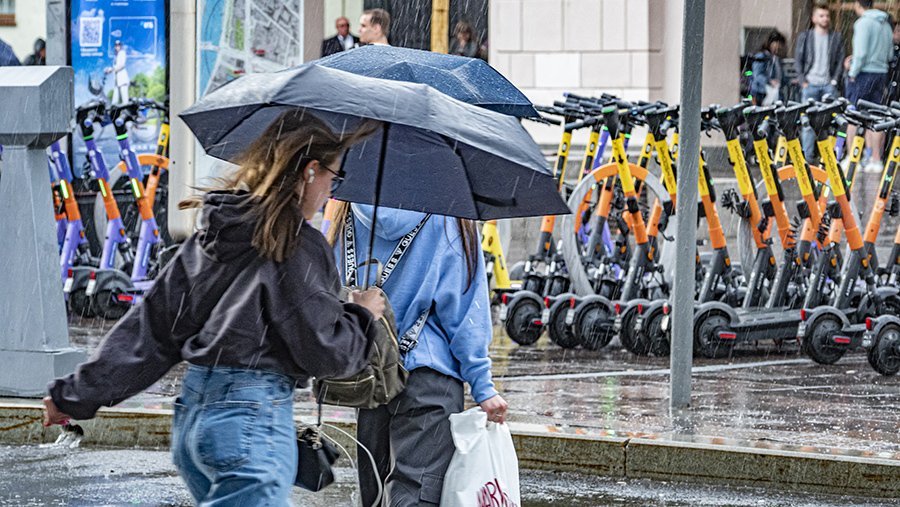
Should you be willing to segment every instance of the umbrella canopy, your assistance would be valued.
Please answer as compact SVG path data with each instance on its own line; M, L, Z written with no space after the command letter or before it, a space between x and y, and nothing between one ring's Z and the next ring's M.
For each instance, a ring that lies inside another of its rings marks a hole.
M398 81L426 84L458 100L508 115L520 117L535 117L540 116L526 96L498 72L484 61L479 59L384 45L368 45L349 51L345 51L317 60L311 63L360 75Z
M473 219L494 219L569 213L569 209L556 190L556 183L538 147L515 118L466 104L441 93L426 85L370 78L316 65L305 65L288 71L254 74L242 77L208 95L180 115L210 155L230 161L250 145L282 112L301 110L329 123L336 133L351 129L362 119L381 120L388 129L387 140L378 134L348 151L344 167L347 177L334 197L343 200ZM383 185L377 185L379 167L383 167Z

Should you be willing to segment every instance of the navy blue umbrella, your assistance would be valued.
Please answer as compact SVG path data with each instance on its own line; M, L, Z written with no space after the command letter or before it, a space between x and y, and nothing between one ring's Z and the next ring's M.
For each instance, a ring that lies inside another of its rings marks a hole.
M495 219L569 213L569 209L557 192L555 181L537 145L516 118L460 102L426 85L365 77L317 65L309 64L286 71L246 75L212 92L180 115L211 156L230 161L244 150L285 111L302 111L328 122L336 132L351 128L363 118L383 121L381 132L348 150L344 164L346 179L334 197L342 200L472 219Z
M329 67L360 75L384 79L425 84L443 93L461 101L505 114L518 117L535 117L540 116L525 95L483 60L465 57L383 45L368 45L349 51L340 52L313 62L318 65Z

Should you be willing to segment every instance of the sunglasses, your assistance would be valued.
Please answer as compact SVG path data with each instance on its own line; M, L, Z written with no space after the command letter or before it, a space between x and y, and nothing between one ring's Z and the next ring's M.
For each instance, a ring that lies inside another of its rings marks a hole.
M338 189L344 181L346 175L342 168L337 171L335 171L328 167L323 164L322 166L325 170L334 175L331 185L331 194L333 195Z

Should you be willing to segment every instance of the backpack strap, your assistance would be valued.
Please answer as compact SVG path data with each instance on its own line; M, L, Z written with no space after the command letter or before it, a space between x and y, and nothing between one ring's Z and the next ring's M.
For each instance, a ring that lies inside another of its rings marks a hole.
M431 312L433 305L430 307L421 314L419 316L413 324L413 326L402 335L398 341L401 356L405 356L408 352L417 346L419 336L424 328L427 319Z
M356 257L355 230L352 210L347 213L344 226L344 268L347 287L357 285L358 262ZM415 238L432 215L428 213L417 225L417 226L401 238L388 260L382 269L379 277L375 284L379 288L383 286L395 269L405 254L409 249Z

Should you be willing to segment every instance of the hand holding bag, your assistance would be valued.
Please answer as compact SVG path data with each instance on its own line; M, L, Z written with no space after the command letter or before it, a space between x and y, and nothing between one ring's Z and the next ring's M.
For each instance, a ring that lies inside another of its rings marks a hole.
M520 500L518 462L509 428L506 424L500 424L487 421L487 415L479 406L464 412L450 416L451 431L456 450L444 478L440 507L517 507L521 504Z

